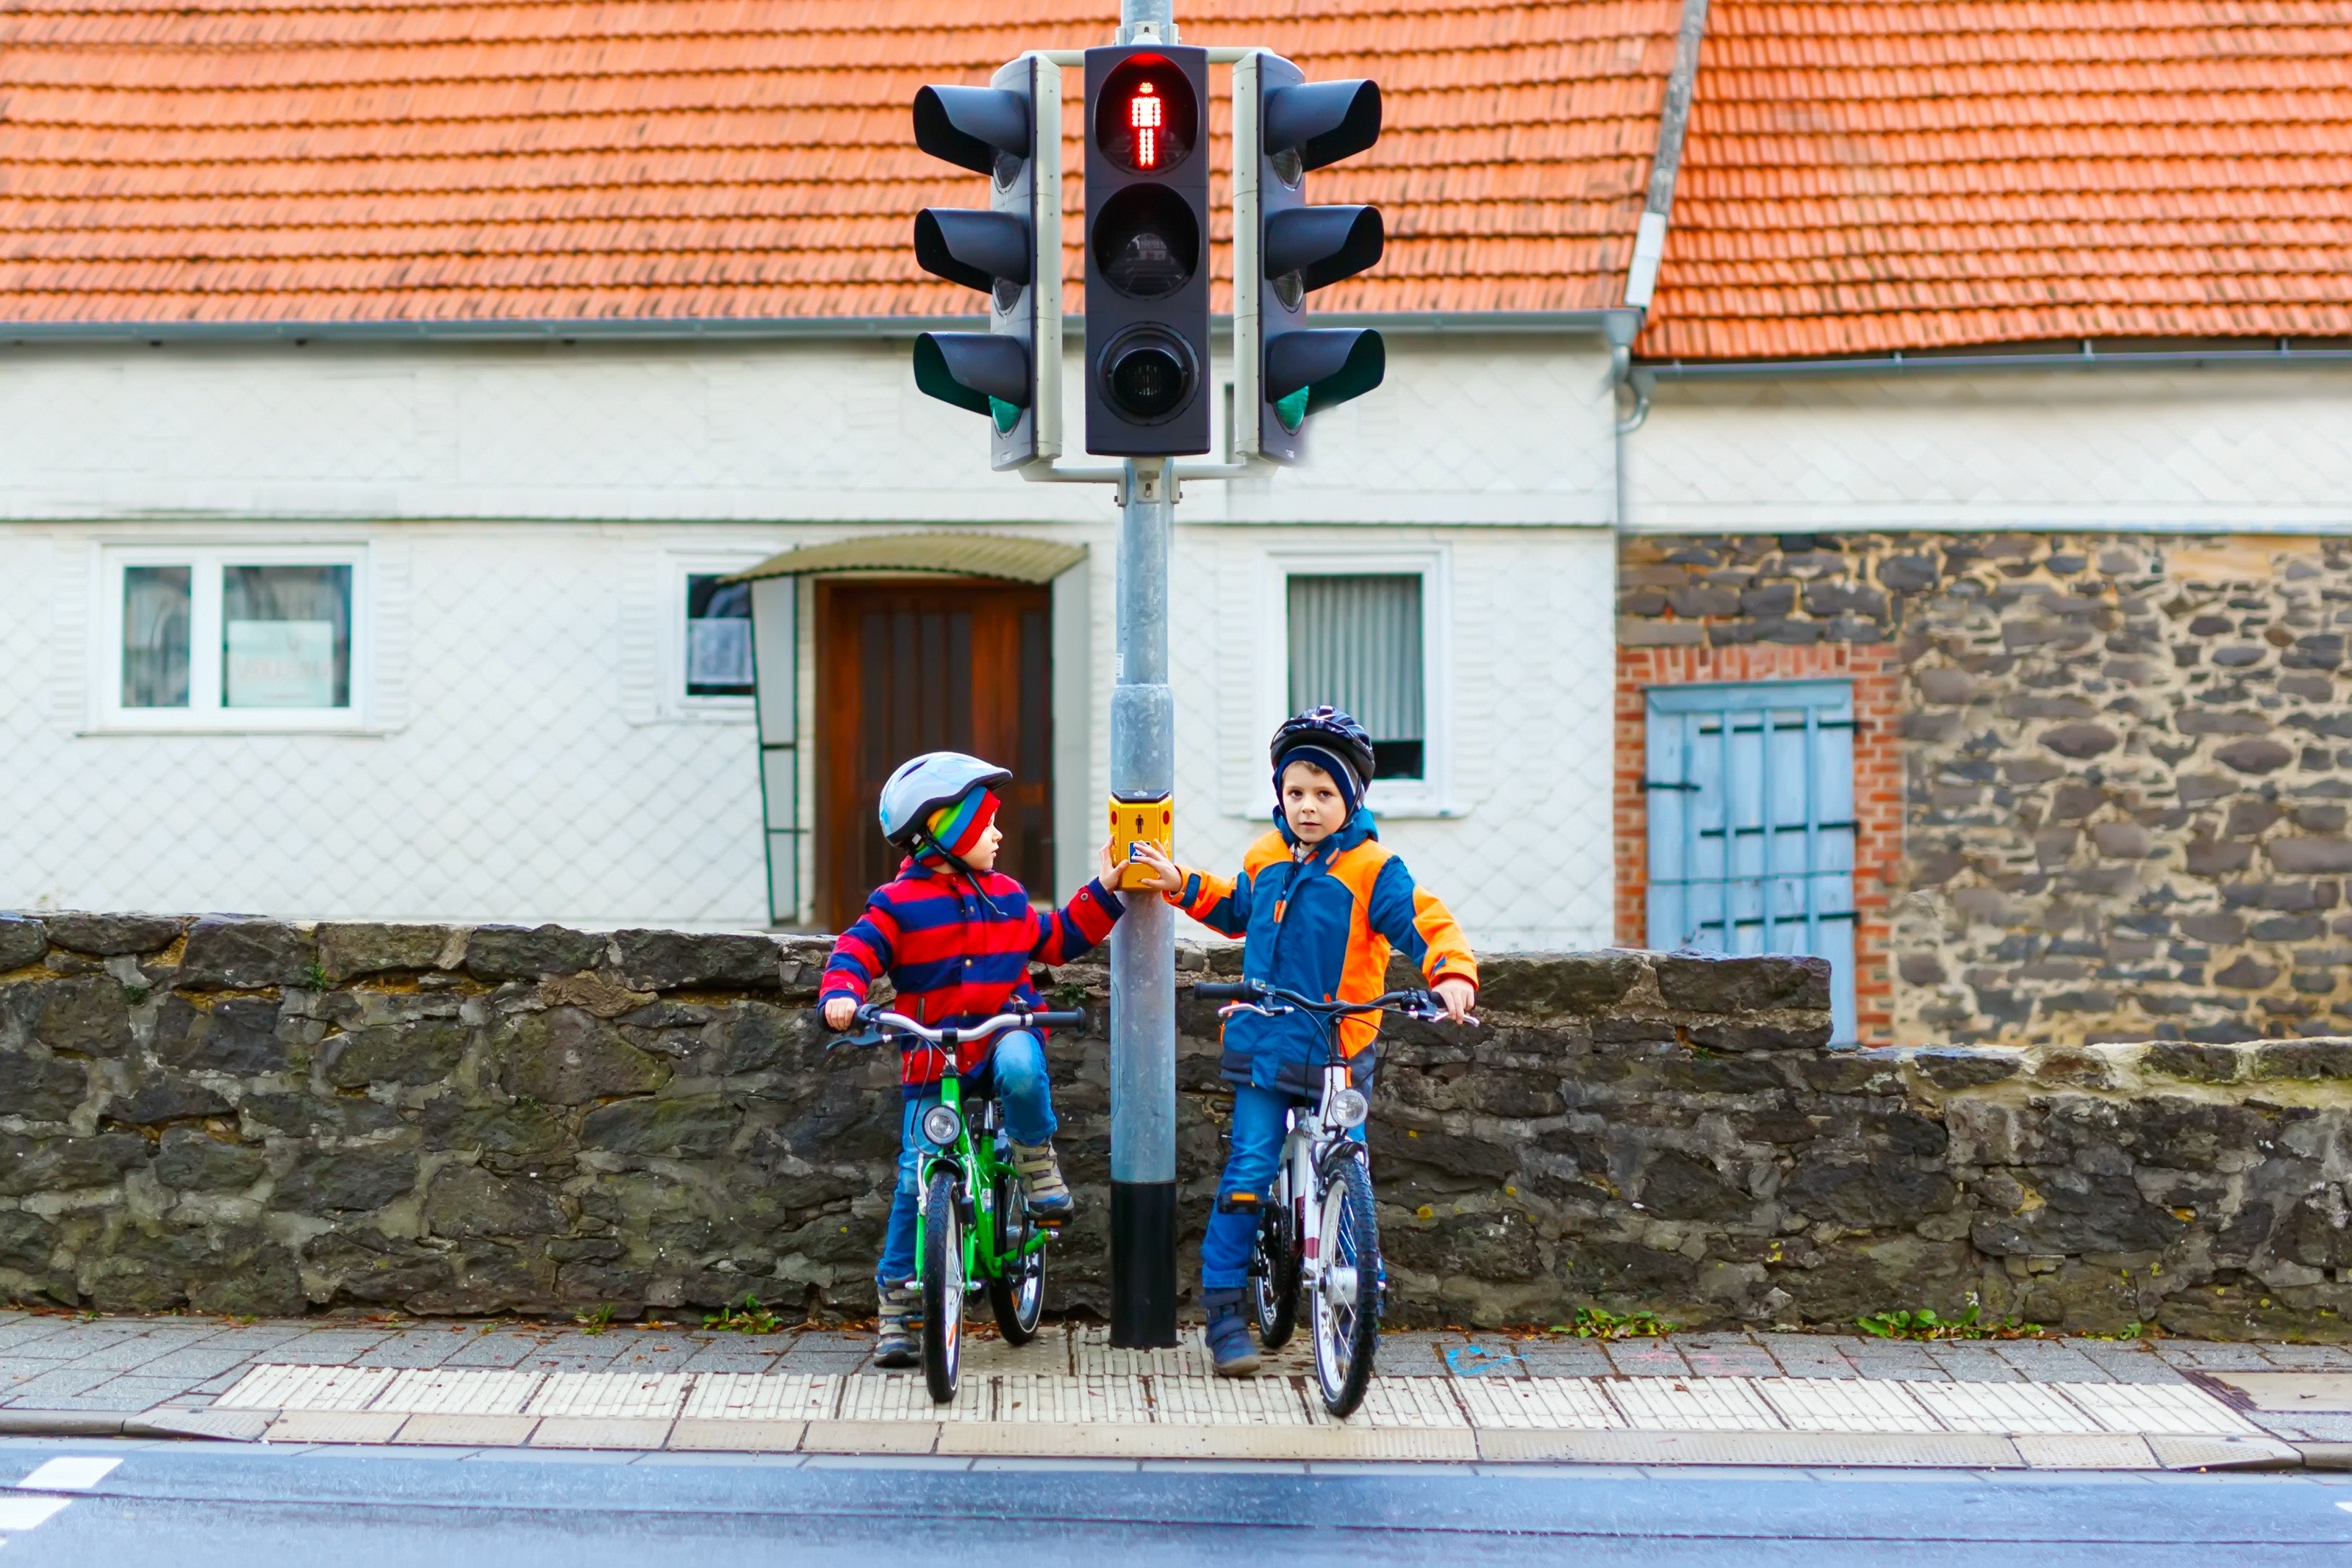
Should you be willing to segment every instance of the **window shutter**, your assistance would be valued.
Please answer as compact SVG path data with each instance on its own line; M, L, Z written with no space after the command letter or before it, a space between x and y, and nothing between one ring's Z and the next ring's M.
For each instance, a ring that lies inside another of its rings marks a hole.
M1731 953L1795 953L1823 956L1832 962L1834 1040L1849 1043L1855 1039L1854 967L1853 700L1850 682L1824 681L1656 686L1648 693L1645 793L1649 828L1648 940L1650 946Z

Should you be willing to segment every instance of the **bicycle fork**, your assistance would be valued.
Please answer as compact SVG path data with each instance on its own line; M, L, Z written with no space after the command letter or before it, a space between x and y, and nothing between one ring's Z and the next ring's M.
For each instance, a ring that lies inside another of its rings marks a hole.
M1322 1092L1312 1113L1293 1112L1292 1129L1284 1149L1284 1166L1289 1175L1296 1233L1300 1240L1302 1285L1313 1290L1329 1274L1328 1294L1336 1304L1354 1308L1360 1287L1356 1268L1331 1262L1327 1256L1327 1244L1337 1239L1324 1236L1326 1180L1324 1167L1333 1151L1344 1144L1368 1107L1364 1095L1353 1087L1350 1069L1342 1063L1326 1066Z

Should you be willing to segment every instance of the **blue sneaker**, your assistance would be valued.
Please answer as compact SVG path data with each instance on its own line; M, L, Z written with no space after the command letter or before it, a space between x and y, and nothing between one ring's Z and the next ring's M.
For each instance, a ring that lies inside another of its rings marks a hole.
M1237 1290L1205 1291L1201 1299L1207 1312L1205 1340L1216 1374L1221 1376L1243 1376L1257 1374L1261 1359L1254 1343L1244 1305L1244 1291Z

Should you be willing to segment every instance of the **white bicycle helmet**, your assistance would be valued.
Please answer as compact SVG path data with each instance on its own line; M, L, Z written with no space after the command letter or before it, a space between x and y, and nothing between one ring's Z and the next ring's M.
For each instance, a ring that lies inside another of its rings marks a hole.
M922 754L902 764L890 777L880 792L878 818L886 840L901 850L909 848L933 812L958 800L974 788L992 788L1011 782L1012 772L971 756L949 750Z

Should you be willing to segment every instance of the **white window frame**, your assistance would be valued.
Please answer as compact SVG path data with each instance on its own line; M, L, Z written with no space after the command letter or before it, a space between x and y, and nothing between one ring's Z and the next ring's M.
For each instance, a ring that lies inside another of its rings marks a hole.
M258 733L349 733L369 730L374 671L375 612L371 549L367 543L175 543L152 542L100 545L89 663L90 727L104 732L245 734ZM221 705L223 572L230 566L337 566L351 568L350 706L318 709L227 707ZM125 707L121 702L125 568L183 565L191 568L189 706L183 708Z
M1423 617L1424 778L1415 780L1384 779L1372 782L1366 799L1376 814L1396 818L1449 818L1458 814L1453 789L1454 770L1452 667L1451 553L1444 545L1367 549L1334 545L1322 547L1286 547L1266 550L1256 623L1256 737L1268 737L1289 713L1288 582L1296 576L1398 575L1420 577ZM1264 768L1264 752L1258 750L1251 766Z
M664 552L662 583L661 699L657 708L666 719L751 725L755 720L755 696L706 696L687 695L688 579L694 576L726 575L757 565L777 552L773 549L673 549Z

